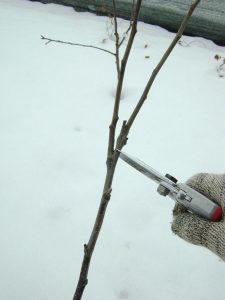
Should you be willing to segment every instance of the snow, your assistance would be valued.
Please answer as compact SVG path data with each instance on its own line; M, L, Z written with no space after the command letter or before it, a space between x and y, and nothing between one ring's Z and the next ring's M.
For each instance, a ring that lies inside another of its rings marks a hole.
M108 131L115 93L116 73L114 58L109 54L94 49L51 43L46 46L40 36L93 45L114 51L114 44L107 34L108 19L87 13L77 13L71 8L54 5L47 5L21 0L0 0L1 67L0 72L1 89L0 116L1 145L0 180L1 216L0 220L1 242L0 259L1 263L0 276L1 283L0 300L72 299L79 273L83 252L83 244L88 240L98 207L106 169L105 164ZM156 194L156 185L121 161L118 165L113 186L113 192L102 231L95 250L89 273L89 282L82 299L128 299L187 300L192 299L223 300L225 291L224 280L225 272L224 263L206 249L188 244L172 234L170 227L172 216L173 201ZM225 48L217 46L209 40L185 36L181 39L190 44L186 47L177 45L155 82L148 99L134 124L125 151L141 159L162 173L170 173L182 181L198 172L224 173L225 161L225 139L224 106L225 78L219 77L216 69L219 63L214 59L215 53L225 57ZM119 129L123 120L128 118L149 76L175 34L155 26L139 23L138 32L127 69L120 114ZM128 25L127 21L119 20L120 31L124 32Z

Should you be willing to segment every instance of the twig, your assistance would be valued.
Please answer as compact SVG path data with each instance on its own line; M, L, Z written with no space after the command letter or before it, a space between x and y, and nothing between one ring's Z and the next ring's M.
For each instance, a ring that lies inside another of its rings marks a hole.
M134 16L135 0L133 0L131 15L130 19L130 23L128 28L124 34L124 35L122 39L119 44L119 47L121 47L121 46L126 38L126 37L131 29L132 28L133 18Z
M129 39L126 48L123 58L121 62L121 66L116 92L115 101L112 120L110 127L109 136L109 141L108 146L109 144L108 151L108 157L111 157L114 152L115 134L116 127L118 119L119 119L118 115L119 111L119 106L120 102L123 83L125 72L126 67L127 63L133 43L137 30L137 23L141 6L142 0L138 0L136 5L134 9L135 10L134 15L134 20L132 24L132 27Z
M121 46L125 40L127 35L128 35L128 34L132 27L132 23L131 22L128 28L124 34L124 35L119 44L119 47L121 47Z
M192 44L197 43L202 44L205 48L206 46L203 42L199 40L194 40L189 42L183 41L185 40L181 40L177 42L179 43L178 44L184 47L188 47Z
M68 42L60 40L51 39L43 36L44 35L41 35L41 39L48 41L45 43L46 45L50 43L51 42L66 44L76 46L80 46L85 47L92 48L103 51L110 54L114 56L116 56L116 53L114 53L106 49L91 45L76 43Z
M117 15L116 2L115 0L111 1L113 2L113 6L114 20L114 34L116 39L115 43L116 51L115 55L116 57L116 62L117 72L118 80L119 78L120 70L120 66L119 49L119 35L118 30Z

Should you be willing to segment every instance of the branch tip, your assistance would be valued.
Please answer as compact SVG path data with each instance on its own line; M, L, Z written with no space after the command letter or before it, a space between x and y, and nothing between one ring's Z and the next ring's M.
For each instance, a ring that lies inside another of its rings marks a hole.
M112 52L109 50L99 47L91 45L76 43L69 42L65 41L52 39L45 37L42 35L41 34L41 39L48 41L44 44L47 44L51 42L60 43L74 46L78 46L91 48L99 50L110 54L114 56L116 56L116 53Z

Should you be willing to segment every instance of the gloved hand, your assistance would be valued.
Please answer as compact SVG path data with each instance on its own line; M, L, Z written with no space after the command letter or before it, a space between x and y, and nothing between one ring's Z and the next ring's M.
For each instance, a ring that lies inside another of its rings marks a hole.
M172 231L179 236L185 240L191 243L196 245L200 245L204 246L220 257L221 259L225 261L225 218L218 222L209 221L198 216L190 213L182 206L180 204L176 204L173 211L173 216ZM223 208L223 215L225 212L225 175L205 174L201 173L194 176L187 181L187 185L188 185L202 194L218 203Z

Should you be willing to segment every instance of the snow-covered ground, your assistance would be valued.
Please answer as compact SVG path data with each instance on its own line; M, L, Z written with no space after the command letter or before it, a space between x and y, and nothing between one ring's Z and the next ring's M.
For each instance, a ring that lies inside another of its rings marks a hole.
M88 239L98 207L105 174L106 147L115 91L116 73L114 57L109 54L92 49L51 43L47 45L40 39L41 35L62 40L99 46L114 51L114 44L107 34L108 18L77 12L70 8L54 5L45 5L22 0L0 0L0 32L1 40L0 55L1 59L0 78L1 85L0 116L0 237L0 300L71 300L79 273L83 252L83 245ZM172 216L173 201L159 196L156 192L156 185L121 161L118 166L114 183L112 197L90 269L89 280L83 299L172 300L176 299L223 300L225 296L225 264L207 250L188 244L172 234L170 227ZM224 108L225 78L219 78L216 69L218 64L214 57L215 53L225 57L225 48L219 47L207 40L185 36L181 40L191 44L187 47L178 45L164 66L150 93L149 98L134 125L125 151L140 158L163 173L169 172L183 181L197 172L208 172L223 173L225 169L225 112ZM138 32L127 70L120 116L120 123L129 116L150 74L174 35L158 27L139 23ZM128 22L119 19L121 33L127 28Z

